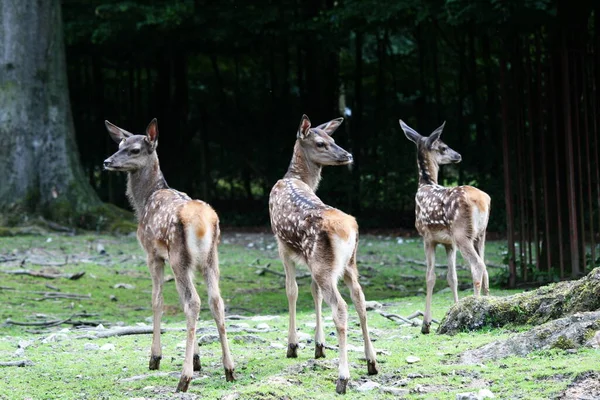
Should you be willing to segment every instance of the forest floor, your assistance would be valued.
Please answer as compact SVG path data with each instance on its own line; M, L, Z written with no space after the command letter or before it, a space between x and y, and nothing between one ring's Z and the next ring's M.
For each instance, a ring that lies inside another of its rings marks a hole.
M0 399L287 399L334 399L337 374L337 342L329 308L324 306L327 347L325 359L313 360L314 309L306 267L299 267L298 329L301 342L297 360L285 358L288 320L283 270L272 234L224 231L220 247L221 289L227 308L227 328L236 368L236 382L225 382L215 327L208 310L205 287L199 278L197 286L203 303L198 328L202 371L196 374L187 394L174 393L181 371L186 327L170 270L166 271L162 370L148 371L150 334L94 338L119 326L148 331L151 325L150 282L144 255L133 236L63 235L52 233L0 238L0 363L21 362L25 365L0 367ZM600 398L598 363L600 349L594 348L540 350L523 357L510 357L475 365L460 364L460 353L529 329L517 326L451 335L420 335L420 327L398 322L390 314L406 316L424 308L424 255L420 239L382 235L362 235L357 261L366 298L383 306L367 313L380 368L379 375L368 377L356 312L349 306L349 355L351 378L346 398L454 399L461 393L485 394L487 389L499 399ZM502 241L490 241L485 252L492 282L502 282L506 275L502 265L506 247ZM452 303L445 279L445 268L440 268L433 303L433 316L440 321ZM460 298L472 295L469 270L459 268ZM501 296L517 293L494 286L491 294ZM445 264L445 253L439 248L436 263ZM459 254L456 264L465 265ZM350 299L344 286L342 295Z

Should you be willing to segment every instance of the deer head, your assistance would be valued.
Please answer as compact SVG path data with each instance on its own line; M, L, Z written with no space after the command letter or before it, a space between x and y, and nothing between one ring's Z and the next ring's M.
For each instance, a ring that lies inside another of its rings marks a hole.
M353 163L353 156L348 152L336 144L334 140L331 136L343 121L343 118L337 118L313 128L311 128L311 122L307 116L303 114L297 134L297 142L302 150L307 160L320 166L337 165L343 165Z
M438 165L457 163L461 161L461 155L457 152L450 148L443 142L440 139L445 123L432 132L429 137L422 136L417 132L401 120L399 121L400 125L408 139L417 145L418 153L426 153L428 159Z
M155 151L158 144L158 135L157 120L153 119L146 129L146 135L135 135L105 120L105 125L112 139L120 145L118 151L104 161L104 168L107 170L133 172L141 169L154 162L156 156Z

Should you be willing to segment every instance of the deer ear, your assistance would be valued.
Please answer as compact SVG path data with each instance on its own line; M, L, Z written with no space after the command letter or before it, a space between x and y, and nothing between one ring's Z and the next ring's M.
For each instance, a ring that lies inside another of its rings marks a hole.
M333 135L333 134L342 123L344 119L341 117L332 120L326 123L322 124L317 127L317 129L320 129L326 132L329 136Z
M107 120L105 120L105 124L106 128L109 133L111 138L117 143L118 143L132 135L131 133L123 129L122 129L111 123Z
M159 131L158 132L157 120L155 117L149 124L147 128L146 129L146 135L148 140L151 144L155 144L157 142Z
M308 117L304 114L301 119L301 121L298 129L297 136L298 139L304 139L309 136L310 132L311 123Z
M430 147L439 139L441 135L446 122L444 121L442 125L432 132L432 134L428 137L427 142L427 146Z
M399 122L401 127L404 132L406 137L411 141L417 144L422 137L420 134L410 127L400 119Z

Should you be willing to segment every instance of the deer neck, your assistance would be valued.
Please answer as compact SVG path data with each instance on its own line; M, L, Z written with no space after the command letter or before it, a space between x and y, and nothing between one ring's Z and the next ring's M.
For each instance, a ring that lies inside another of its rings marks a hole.
M296 142L292 159L287 172L284 178L293 178L301 180L305 183L314 191L316 191L321 179L322 166L310 161L306 153L298 142Z
M417 157L417 161L419 173L419 186L426 185L438 185L438 178L439 166L435 160L431 157L424 151L419 151Z
M152 160L144 167L136 171L128 173L127 191L126 192L128 198L135 212L136 216L139 216L150 196L157 190L168 188L168 186L160 169L158 157L155 152L152 156Z

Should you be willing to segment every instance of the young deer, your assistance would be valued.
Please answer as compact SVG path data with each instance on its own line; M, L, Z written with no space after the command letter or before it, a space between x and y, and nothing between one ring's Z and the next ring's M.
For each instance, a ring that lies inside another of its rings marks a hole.
M194 274L199 268L207 285L210 308L218 329L222 349L226 380L233 381L234 364L231 357L224 322L224 304L220 294L218 257L217 248L220 236L218 215L207 203L191 199L184 193L169 188L160 169L157 153L158 137L157 120L153 119L148 126L145 135L134 135L106 121L105 125L112 139L119 144L119 150L103 162L106 170L127 172L127 195L138 219L137 237L147 256L147 262L152 279L153 335L149 370L159 369L162 352L160 341L160 325L163 303L162 290L165 260L169 261L175 278L176 286L186 316L187 334L185 357L183 368L177 391L187 391L193 372L200 370L200 364L198 346L195 342L196 323L200 308L200 300L193 282Z
M461 162L461 156L440 140L445 122L428 137L424 137L400 120L400 124L407 138L417 145L417 162L419 173L419 184L415 199L416 205L416 220L415 225L424 242L427 267L426 277L427 287L425 312L421 331L425 334L429 333L432 318L431 313L431 299L436 279L435 268L435 249L438 244L443 244L446 250L448 266L447 280L453 294L454 302L458 302L457 282L455 261L457 247L470 266L473 280L475 296L479 296L482 288L484 296L489 293L489 283L487 270L484 261L485 236L490 210L490 197L482 191L472 186L461 186L449 188L438 185L438 173L440 165Z
M325 357L321 307L323 298L331 308L339 342L339 377L336 384L336 391L341 394L345 393L349 377L346 342L347 324L347 305L337 289L337 282L342 276L349 290L360 320L369 375L378 374L376 357L368 332L364 294L358 280L358 272L356 264L356 253L358 241L358 225L353 217L323 203L315 193L320 180L322 167L329 165L344 165L352 162L352 155L337 145L331 137L344 119L338 118L312 129L308 117L304 115L299 126L293 156L285 177L275 184L271 192L269 201L271 225L277 240L280 256L285 267L287 296L289 305L288 359L297 357L298 341L296 331L296 304L298 288L296 281L295 263L307 264L312 276L311 288L316 312L315 345L315 358Z

